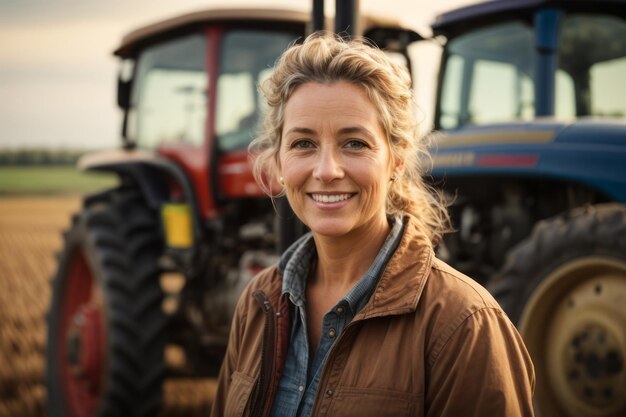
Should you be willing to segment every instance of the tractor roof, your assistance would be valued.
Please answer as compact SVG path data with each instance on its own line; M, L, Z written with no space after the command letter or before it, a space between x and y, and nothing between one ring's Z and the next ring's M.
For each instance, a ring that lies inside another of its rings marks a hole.
M145 26L132 31L123 37L121 44L113 53L118 56L125 57L132 55L134 50L145 42L161 36L165 34L208 23L219 22L250 21L277 21L305 25L311 15L302 11L281 9L237 9L213 8L180 15Z
M270 23L279 22L286 24L302 25L303 29L310 22L311 14L302 10L279 8L211 8L174 17L148 25L132 31L123 37L121 44L113 53L121 57L130 57L147 42L153 41L169 34L210 23L251 22L265 22ZM396 20L380 16L364 16L359 24L365 29L375 26L398 28L402 27ZM326 26L331 27L327 22Z
M443 35L449 38L453 37L475 27L498 22L514 17L530 19L536 9L543 7L552 7L581 12L598 12L609 11L615 14L626 15L626 0L492 0L456 9L438 16L432 25L433 33L437 35Z

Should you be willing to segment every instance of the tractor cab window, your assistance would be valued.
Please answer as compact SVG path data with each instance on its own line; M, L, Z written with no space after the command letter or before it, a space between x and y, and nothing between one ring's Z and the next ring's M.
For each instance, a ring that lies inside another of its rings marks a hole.
M555 108L557 117L573 117L588 116L626 119L626 43L626 20L615 16L593 14L574 14L564 18L560 31L559 68L557 75Z
M280 55L296 37L295 33L287 32L252 30L231 30L224 34L221 45L220 69L217 82L216 131L219 151L228 151L246 148L257 132L264 101L258 90L258 85L271 74L273 65Z
M192 34L165 42L145 49L139 56L134 80L128 117L127 137L140 148L154 148L162 144L179 143L187 143L200 146L204 141L206 120L207 72L205 67L206 43L203 34Z
M519 120L531 120L534 115L534 65L535 57L532 28L521 22L509 22L474 31L450 40L448 44L440 93L437 126L444 129L451 129L470 124L476 125Z

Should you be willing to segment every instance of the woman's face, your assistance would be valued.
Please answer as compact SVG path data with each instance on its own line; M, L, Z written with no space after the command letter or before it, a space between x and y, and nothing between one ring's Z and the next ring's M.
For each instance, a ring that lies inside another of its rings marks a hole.
M285 105L284 122L278 158L279 174L283 179L288 200L296 215L315 233L328 236L343 236L353 233L376 233L378 227L387 228L385 204L393 169L388 144L375 107L368 97L364 89L344 81L327 84L309 82L297 88Z

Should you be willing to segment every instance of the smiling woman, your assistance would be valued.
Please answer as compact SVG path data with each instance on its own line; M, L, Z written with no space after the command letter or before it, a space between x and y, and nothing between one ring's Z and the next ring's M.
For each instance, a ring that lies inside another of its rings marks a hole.
M344 81L329 84L308 83L295 91L285 108L285 122L278 161L278 168L290 205L298 217L317 235L360 239L363 233L367 233L374 245L379 247L389 231L385 208L385 200L391 183L390 177L397 176L402 164L396 162L390 164L389 149L375 108L361 88Z
M227 353L221 370L213 411L214 416L435 416L532 416L531 400L534 383L533 365L518 333L489 293L469 278L435 258L433 248L447 228L446 206L421 180L426 145L418 139L408 73L378 50L362 43L317 33L285 52L262 88L269 105L264 132L251 145L257 180L271 196L279 185L299 219L311 230L286 250L278 264L261 272L244 291L233 320Z

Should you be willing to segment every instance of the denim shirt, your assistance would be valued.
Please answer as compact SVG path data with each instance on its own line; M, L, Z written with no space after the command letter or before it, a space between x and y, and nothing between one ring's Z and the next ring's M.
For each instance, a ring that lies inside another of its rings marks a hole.
M321 337L317 349L310 358L306 311L306 280L316 260L316 251L312 234L307 234L294 243L284 254L278 268L283 271L283 294L287 294L295 307L290 342L283 374L279 383L271 414L272 417L310 417L324 364L333 345L348 324L367 303L374 292L380 275L400 242L404 225L401 218L397 217L393 221L392 228L377 256L368 270L348 293L329 311L323 316Z

